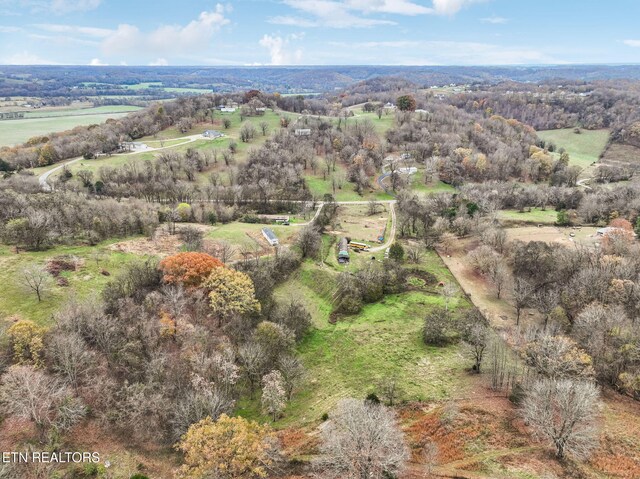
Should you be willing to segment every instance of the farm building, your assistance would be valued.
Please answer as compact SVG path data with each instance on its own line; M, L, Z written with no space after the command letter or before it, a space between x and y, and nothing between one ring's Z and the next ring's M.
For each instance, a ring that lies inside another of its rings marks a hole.
M310 136L311 134L311 129L295 129L295 136Z
M276 246L280 243L277 237L273 231L269 228L262 228L262 233L265 238L269 243L272 246Z
M350 259L348 249L348 241L346 237L341 237L338 243L338 262L342 264L348 263Z
M218 138L224 136L223 133L220 132L215 130L207 130L201 134L205 137L210 138Z

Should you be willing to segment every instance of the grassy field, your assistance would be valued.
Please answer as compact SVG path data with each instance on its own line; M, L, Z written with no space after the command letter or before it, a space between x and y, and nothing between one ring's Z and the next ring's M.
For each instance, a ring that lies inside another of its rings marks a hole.
M557 148L564 148L568 153L570 157L570 164L586 169L599 159L601 153L603 152L609 137L609 130L581 130L580 134L575 133L572 127L567 129L548 130L536 132L542 140L553 142Z
M94 246L59 246L45 251L35 252L22 252L16 255L8 246L0 245L0 282L3 286L0 296L0 319L15 315L25 319L32 320L42 325L50 324L52 316L68 299L86 297L100 292L104 286L122 267L133 259L135 255L112 251L106 248L114 240ZM35 294L21 285L20 278L22 269L30 265L44 266L48 260L61 255L70 255L80 258L82 265L76 272L65 271L59 275L69 282L68 286L53 285L44 295L42 302L38 302ZM97 265L94 254L97 251L101 253L100 260ZM109 272L110 276L101 275L102 268Z
M42 118L86 115L102 114L130 112L140 110L141 107L126 105L110 105L105 106L86 108L58 109L44 110L36 110L25 112L25 118L29 119L36 118Z
M457 346L438 348L425 346L421 338L423 317L429 308L442 304L442 297L420 291L414 291L387 296L380 302L366 305L360 313L331 324L329 318L336 281L336 274L333 270L308 262L291 278L277 289L276 296L283 301L293 297L302 301L312 315L314 328L299 345L298 350L308 373L307 381L302 391L295 395L277 426L302 425L318 421L323 413L327 412L343 397L363 397L376 390L376 383L386 376L396 375L403 391L403 399L410 400L442 399L451 395L454 389L460 391L464 370L468 365ZM265 418L259 413L259 402L255 401L241 401L238 412L244 416ZM425 259L424 269L436 262L435 269L444 273L438 280L452 279L437 256L430 253ZM453 308L465 304L463 299L453 299Z
M529 211L525 212L520 212L517 210L501 210L498 214L498 218L502 220L509 221L530 223L553 224L557 221L557 213L555 210L551 209L542 210L538 208L533 208Z
M391 113L383 113L380 120L376 112L364 112L361 107L352 107L351 109L354 113L354 117L348 118L347 125L353 124L353 122L365 120L369 120L374 126L376 133L383 139L386 132L395 125L395 114Z
M46 118L36 118L16 120L7 120L0 122L0 146L11 146L26 142L30 137L41 135L46 135L53 132L60 132L72 129L78 126L97 124L104 123L107 119L116 118L120 118L128 114L124 112L117 113L101 113L72 116L54 116Z
M411 185L410 189L418 193L430 194L444 192L455 192L455 188L448 184L441 181L435 181L431 183L427 184L424 183L424 179L420 171L416 174L412 175L411 180Z
M243 249L250 251L260 251L263 253L273 253L272 249L268 244L264 238L261 231L265 227L269 227L275 234L278 238L281 245L291 244L296 234L300 231L300 227L290 226L258 224L236 222L216 226L207 234L206 238L215 241L224 241L234 246L236 250L233 259L241 259L240 251Z
M310 192L317 198L322 198L325 193L329 193L333 194L336 201L362 201L371 199L382 200L389 200L394 198L392 196L379 189L368 190L364 192L362 196L357 193L354 188L354 184L346 181L343 182L342 188L337 188L334 195L331 178L323 179L321 175L317 176L309 175L305 175L305 181Z

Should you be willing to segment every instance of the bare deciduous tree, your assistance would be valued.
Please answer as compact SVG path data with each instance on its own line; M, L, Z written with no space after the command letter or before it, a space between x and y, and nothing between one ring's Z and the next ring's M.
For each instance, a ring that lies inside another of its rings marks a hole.
M414 264L418 264L421 262L424 255L424 248L419 245L411 246L406 249L407 258L408 262Z
M262 378L263 387L261 401L263 412L270 414L275 422L286 406L286 394L284 380L282 373L277 370L273 370Z
M253 399L254 392L259 383L261 377L264 370L267 357L265 348L255 342L247 342L240 346L238 350L238 358L248 383L251 397Z
M304 380L306 372L300 360L294 356L290 355L283 355L278 360L278 368L282 375L287 400L291 400L294 391Z
M0 402L3 406L5 413L29 420L35 424L43 439L49 429L54 428L60 431L68 429L84 417L86 410L83 404L76 398L72 394L68 387L58 379L30 366L12 366L2 377L0 388Z
M359 479L363 478L380 479L388 477L397 477L404 467L409 457L409 452L405 442L404 435L398 426L393 411L382 405L355 399L346 399L341 401L330 415L330 419L322 431L321 457L317 460L316 465L322 472L324 477L351 479Z
M377 385L377 389L378 393L382 399L386 401L389 406L393 406L401 395L404 394L399 384L398 375L394 373L394 374L385 376L379 381Z
M523 405L523 414L526 421L532 428L536 435L551 442L556 449L556 456L562 459L568 454L585 459L597 444L597 428L595 423L599 405L599 392L597 387L593 382L564 379L560 380L544 379L532 384L527 393Z
M52 283L51 277L47 271L43 268L35 265L31 265L22 269L19 282L20 281L23 286L35 293L38 299L38 303L42 301L42 297L51 285Z
M534 289L524 278L516 277L513 284L513 291L512 291L515 310L516 310L516 324L519 325L520 318L523 307L524 308L528 305L531 299Z

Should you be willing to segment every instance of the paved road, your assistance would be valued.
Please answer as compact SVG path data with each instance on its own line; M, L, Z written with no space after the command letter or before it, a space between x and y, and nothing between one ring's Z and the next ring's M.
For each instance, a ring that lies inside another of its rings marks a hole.
M200 134L196 134L170 140L165 140L168 141L185 140L179 144L155 148L142 143L142 148L137 148L132 151L124 153L119 153L112 156L122 156L135 154L143 152L158 151L179 146L202 139L203 140L208 140L209 138L205 137ZM48 183L48 178L54 173L62 169L83 159L83 157L77 157L61 163L54 168L42 174L39 178L39 184L44 191L52 191L52 186Z

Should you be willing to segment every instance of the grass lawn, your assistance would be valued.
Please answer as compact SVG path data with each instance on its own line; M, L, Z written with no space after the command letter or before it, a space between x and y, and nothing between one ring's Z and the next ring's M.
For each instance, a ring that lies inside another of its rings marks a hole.
M542 140L553 142L557 148L564 148L568 153L570 157L570 165L575 165L585 169L592 165L592 163L597 162L607 143L609 136L609 130L588 130L582 129L580 134L575 133L572 127L567 129L561 129L540 131L536 133Z
M250 251L270 248L263 236L261 230L266 227L271 228L279 240L280 244L290 244L293 240L294 236L300 231L300 227L276 225L259 224L236 222L216 226L207 234L207 238L216 241L226 241L237 249L245 248ZM237 259L241 258L238 250L233 258Z
M468 363L458 346L439 348L424 345L421 335L423 319L428 309L442 304L442 298L425 292L413 291L387 296L380 302L366 305L360 313L332 324L328 321L332 306L331 299L335 288L336 272L307 261L295 275L277 289L276 297L282 301L294 297L303 302L313 317L314 328L297 347L308 374L306 383L287 406L284 417L276 423L276 427L315 423L341 399L347 397L363 398L369 393L376 391L376 383L385 376L394 375L398 377L404 400L424 400L448 398L454 391L459 392ZM268 420L259 412L259 399L252 401L244 400L239 403L238 413L244 416ZM437 269L446 269L435 254L426 256L425 267L432 262L438 262ZM452 300L452 308L467 304L462 298Z
M557 212L552 209L541 210L538 208L534 208L527 212L520 212L517 210L503 210L499 211L498 216L499 219L507 221L514 221L541 224L554 224L557 220Z
M380 119L376 112L364 112L361 107L357 107L352 109L355 116L348 118L347 123L348 126L356 121L367 120L371 121L374 126L376 132L383 140L386 132L395 126L395 113L386 114L384 111Z
M123 111L118 113L102 113L72 116L56 116L44 118L36 118L16 120L8 120L0 122L0 146L11 146L26 142L30 137L37 136L46 135L53 132L60 132L72 129L78 126L83 126L104 123L107 119L120 118L129 114Z
M411 190L420 193L430 194L444 192L454 192L456 191L454 187L448 184L441 181L435 181L425 185L424 178L419 170L418 173L413 175L411 179Z
M118 240L112 240L93 246L58 246L45 251L35 252L22 252L17 255L8 246L0 245L0 282L3 286L0 298L0 319L15 315L34 321L42 325L50 324L52 315L68 300L81 298L99 293L107 282L122 269L122 267L136 257L136 255L110 251L106 246ZM60 255L73 255L83 260L82 266L75 272L64 271L60 274L70 282L68 286L59 286L54 284L39 303L35 294L20 284L20 273L22 268L33 264L44 266L47 260ZM103 254L98 265L93 255L97 250ZM111 276L105 276L100 273L101 268L107 270Z

